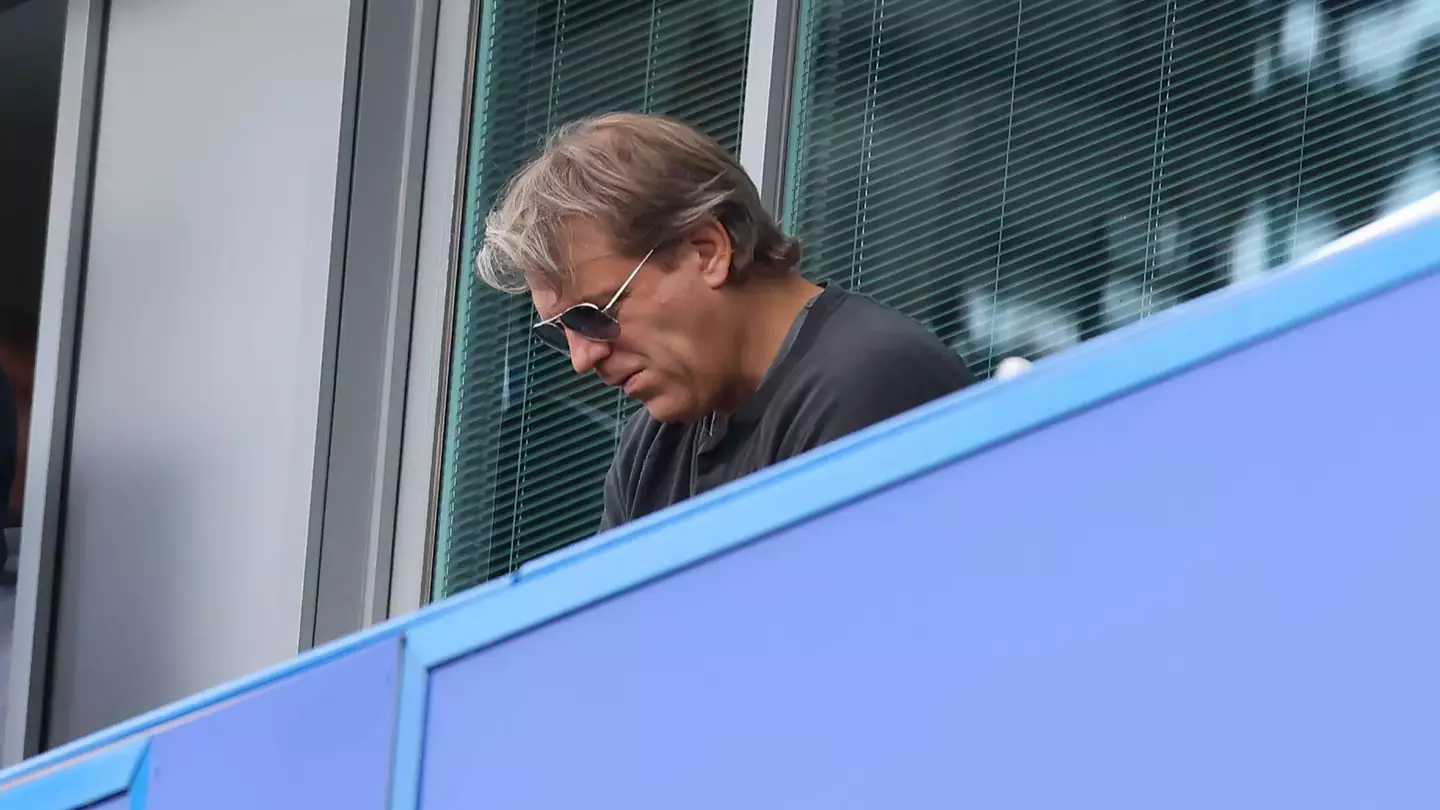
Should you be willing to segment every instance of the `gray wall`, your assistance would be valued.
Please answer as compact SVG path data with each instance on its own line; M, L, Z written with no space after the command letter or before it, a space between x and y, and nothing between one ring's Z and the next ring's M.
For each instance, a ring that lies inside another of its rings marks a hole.
M318 522L329 393L340 229L336 199L346 193L350 93L355 59L350 47L354 17L351 0L112 0L104 55L89 239L80 320L53 647L47 742L52 746L293 655L300 644L310 538Z

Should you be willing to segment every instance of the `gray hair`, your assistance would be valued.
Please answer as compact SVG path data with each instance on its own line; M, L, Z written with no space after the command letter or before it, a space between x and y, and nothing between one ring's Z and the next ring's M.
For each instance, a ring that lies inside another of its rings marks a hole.
M478 275L487 286L514 294L535 286L558 291L570 281L572 270L565 254L564 230L573 221L591 221L609 235L620 254L636 258L655 248L660 254L696 226L712 217L726 229L734 249L730 278L741 284L751 275L782 275L793 270L800 260L800 245L786 236L761 203L756 187L735 158L715 141L681 122L654 115L617 113L571 123L557 130L542 153L514 175L485 221L484 243L476 259Z

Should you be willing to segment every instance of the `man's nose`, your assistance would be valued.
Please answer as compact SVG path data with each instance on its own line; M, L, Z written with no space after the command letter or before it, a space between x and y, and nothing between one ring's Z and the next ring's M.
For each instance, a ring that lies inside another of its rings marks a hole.
M610 352L610 344L587 339L567 330L566 334L573 368L577 373L584 374L594 370L597 363L604 359Z

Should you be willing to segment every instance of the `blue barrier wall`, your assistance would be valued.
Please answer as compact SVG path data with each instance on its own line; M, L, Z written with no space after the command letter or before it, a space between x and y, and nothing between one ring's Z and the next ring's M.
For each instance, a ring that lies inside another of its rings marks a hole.
M1059 807L1115 807L1440 806L1433 765L1440 750L1440 650L1432 643L1440 609L1440 359L1393 352L1426 333L1440 348L1440 275L890 489L443 667L431 679L422 786L425 808L469 808L477 801L476 774L487 773L483 802L492 807L640 807Z
M512 577L0 773L0 808L613 807L1435 807L1440 800L1433 764L1440 752L1440 658L1432 642L1440 601L1440 385L1440 222L1410 215L1295 272L1198 302L1039 364L1030 375L959 394L533 565Z
M232 706L159 733L150 741L147 807L153 810L283 808L385 808L387 800L401 653L399 638L390 638L246 696Z

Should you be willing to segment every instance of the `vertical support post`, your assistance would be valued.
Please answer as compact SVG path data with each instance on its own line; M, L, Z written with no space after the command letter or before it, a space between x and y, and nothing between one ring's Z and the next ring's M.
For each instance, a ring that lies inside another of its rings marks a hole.
M798 6L797 0L755 0L752 10L740 150L741 163L759 188L762 200L770 211L777 213L781 210L790 101L792 86L795 40Z
M10 766L40 751L46 693L57 555L61 537L76 338L90 208L91 182L107 9L106 0L68 0L44 265L44 278L37 338L37 350L26 474L27 478L3 744L3 765Z

